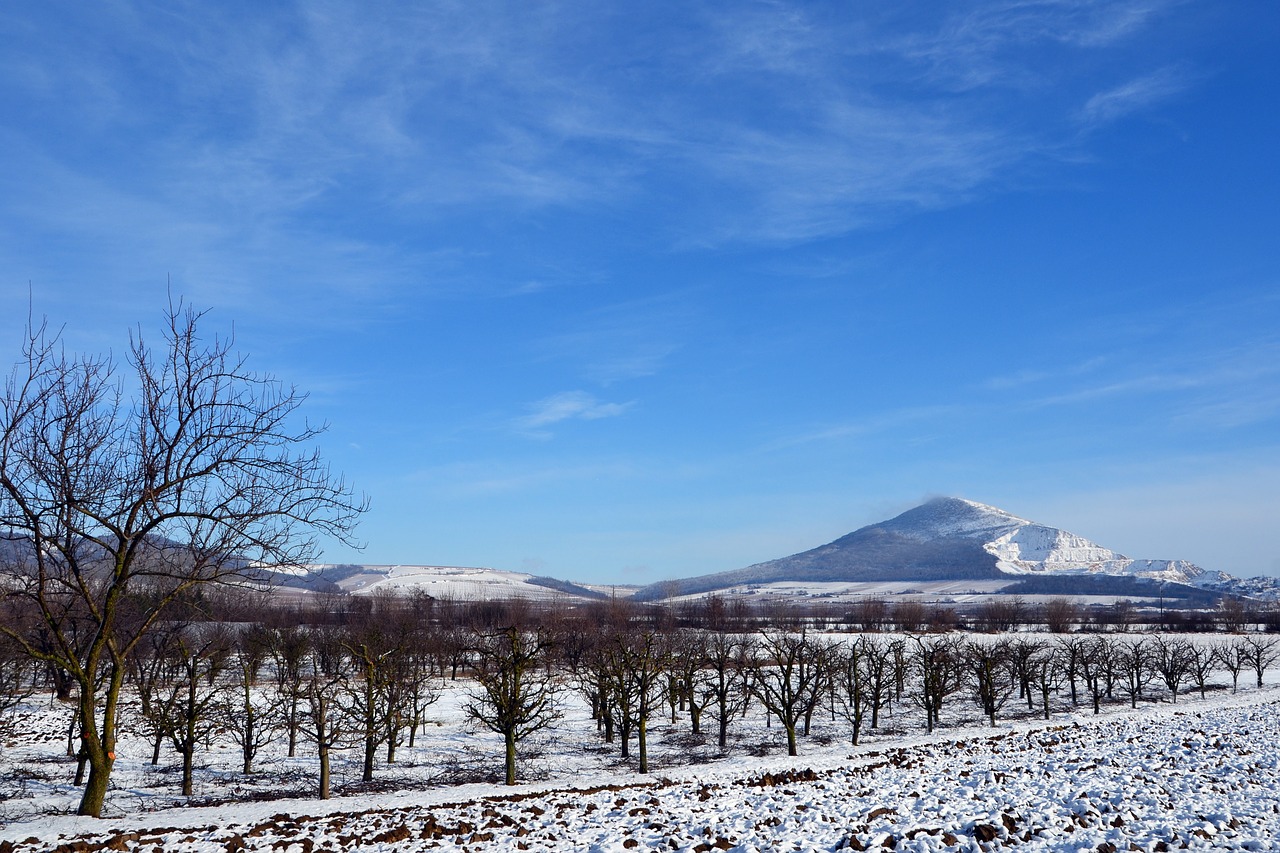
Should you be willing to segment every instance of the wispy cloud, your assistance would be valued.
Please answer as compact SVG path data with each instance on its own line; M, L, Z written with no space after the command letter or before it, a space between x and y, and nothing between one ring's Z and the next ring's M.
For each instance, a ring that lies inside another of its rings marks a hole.
M54 122L75 120L136 144L131 163L116 174L103 173L104 158L59 153L63 165L188 225L184 254L209 259L228 255L228 246L287 246L283 265L319 256L314 286L403 289L423 280L403 236L462 209L502 217L551 208L627 210L654 241L680 245L805 241L855 230L883 219L962 203L1060 146L1058 117L1028 107L1045 92L1084 85L1069 61L1041 59L1034 46L1043 40L1094 52L1143 31L1167 4L1158 2L988 2L945 16L909 5L880 18L772 2L690 8L668 26L654 29L644 9L490 2L433 4L430 8L333 0L296 9L264 9L250 20L199 3L157 9L123 3L116 14L85 15L73 41L39 29L3 62L7 78L33 103L56 103ZM1185 77L1179 69L1163 69L1094 92L1080 111L1080 120L1098 125L1175 94ZM241 277L262 281L270 265L246 259ZM955 99L956 90L991 84L983 100ZM333 262L333 233L358 233ZM148 56L142 75L125 58Z
M1077 364L1053 369L1032 369L1028 368L988 378L979 384L983 390L1000 392L1009 391L1053 380L1061 380L1075 378L1093 372L1106 364L1107 358L1103 356L1095 356Z
M593 395L584 391L565 391L544 398L532 404L529 413L517 419L515 425L519 431L542 438L551 436L546 428L569 420L585 420L589 421L620 416L631 407L634 403L613 403L600 401Z
M906 408L888 411L856 420L819 426L811 430L782 438L765 445L761 450L774 451L808 444L864 438L913 425L940 423L963 412L965 407L959 405L932 405Z
M1099 126L1112 122L1131 114L1142 111L1167 100L1182 92L1191 83L1188 74L1181 68L1164 68L1093 95L1079 111L1079 120L1087 126Z

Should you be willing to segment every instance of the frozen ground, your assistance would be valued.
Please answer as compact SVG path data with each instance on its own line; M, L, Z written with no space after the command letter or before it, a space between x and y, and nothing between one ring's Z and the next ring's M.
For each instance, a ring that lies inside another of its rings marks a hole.
M780 731L754 716L740 724L728 754L717 759L713 741L690 735L687 721L654 727L656 773L641 778L598 740L582 706L570 702L565 720L522 764L528 782L512 789L487 781L501 769L493 738L467 729L459 714L460 691L454 688L433 710L437 726L394 766L379 766L376 788L356 793L354 753L338 765L339 782L351 793L325 802L309 798L314 772L310 756L269 755L252 778L238 774L232 748L214 748L197 774L196 808L175 794L176 770L170 757L151 769L143 742L126 738L108 802L109 818L99 821L68 815L76 801L64 748L65 709L43 702L28 708L30 739L4 745L6 801L0 804L0 850L280 851L359 850L805 851L846 849L991 850L1006 846L1035 850L1273 849L1280 846L1280 780L1275 738L1280 729L1280 690L1270 685L1233 695L1221 688L1204 701L1106 706L1101 716L1063 710L1047 723L1023 717L993 728L976 724L976 709L962 696L953 697L945 731L926 738L908 706L858 749L846 746L841 724L816 719L814 736L801 741L801 757L784 757Z

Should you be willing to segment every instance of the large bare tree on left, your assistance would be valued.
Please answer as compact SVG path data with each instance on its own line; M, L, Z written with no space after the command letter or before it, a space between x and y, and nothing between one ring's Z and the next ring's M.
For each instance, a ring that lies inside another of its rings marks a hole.
M261 566L295 566L313 560L320 535L351 544L354 524L368 504L331 471L313 446L322 429L298 418L305 395L271 377L251 372L229 337L202 335L204 315L179 302L164 311L163 344L153 349L139 331L130 335L125 368L108 356L68 354L59 336L44 325L29 325L22 356L6 384L0 406L0 590L13 617L0 619L0 628L34 658L65 671L77 686L82 753L90 766L78 813L101 816L115 754L115 731L127 655L172 607L205 584L251 581Z

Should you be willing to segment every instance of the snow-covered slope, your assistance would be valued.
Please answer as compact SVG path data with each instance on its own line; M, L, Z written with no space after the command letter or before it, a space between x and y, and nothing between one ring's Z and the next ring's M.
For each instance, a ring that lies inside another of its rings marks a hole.
M1079 574L1084 573L1139 577L1159 581L1201 586L1215 586L1229 579L1222 572L1208 571L1185 560L1132 559L1070 532L1020 518L997 508L959 498L947 498L935 503L947 503L947 514L963 519L960 523L967 531L966 535L983 540L983 548L996 558L997 569L1012 574L1047 573ZM958 525L954 520L940 525L940 529L953 530Z
M446 598L461 601L496 600L521 598L532 600L570 597L589 598L606 597L601 592L564 581L491 568L419 565L313 565L276 578L276 584L313 590L365 595L381 592L401 594L420 593L439 599Z

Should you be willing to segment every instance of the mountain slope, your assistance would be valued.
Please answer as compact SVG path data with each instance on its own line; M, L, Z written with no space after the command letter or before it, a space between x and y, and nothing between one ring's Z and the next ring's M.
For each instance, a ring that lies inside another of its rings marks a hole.
M1198 586L1218 586L1229 579L1220 572L1208 572L1186 561L1133 560L1072 533L1030 521L990 506L958 498L937 498L887 521L865 527L818 548L740 569L643 588L636 597L650 600L672 592L673 586L684 596L742 585L778 582L910 582L993 579L1017 580L1019 576L1049 576L1072 575L1113 576Z

